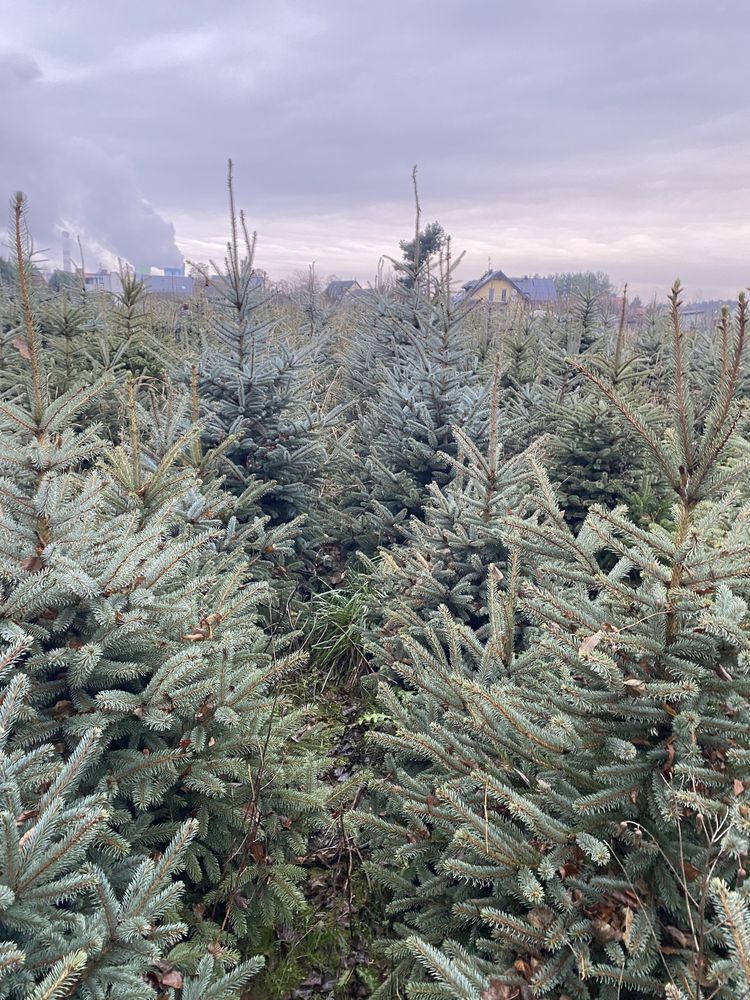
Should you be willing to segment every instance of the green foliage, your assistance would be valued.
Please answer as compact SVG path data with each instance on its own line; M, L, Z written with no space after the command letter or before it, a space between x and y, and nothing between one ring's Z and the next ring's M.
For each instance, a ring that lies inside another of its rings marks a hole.
M313 595L305 608L305 629L310 666L321 679L321 690L332 678L338 683L350 687L366 668L368 663L366 639L373 601L370 581L367 577L357 576L340 587L325 590Z
M506 568L512 578L516 571L516 561L507 569L509 548L501 528L509 511L523 503L527 478L527 453L508 456L517 423L499 410L500 376L498 367L493 378L487 446L481 451L460 428L454 428L457 456L443 456L453 475L443 487L434 482L428 487L423 519L414 517L400 527L404 541L383 551L379 564L371 567L377 583L373 614L380 623L376 636L382 648L375 655L397 652L404 634L420 636L423 623L433 622L446 608L457 618L478 627L485 619L484 596L488 572L501 579Z
M309 376L322 346L314 339L298 349L282 344L266 309L269 298L255 270L255 235L249 236L243 214L235 211L230 162L229 185L231 235L221 276L208 279L216 300L213 318L213 341L198 360L196 391L204 448L221 450L222 463L228 486L239 496L256 483L266 484L255 497L270 525L294 524L300 549L325 537L318 528L317 512L328 455L326 432L338 422L343 406L323 412L315 402Z
M636 996L720 1000L748 993L748 618L750 563L745 299L712 330L682 329L678 288L668 307L629 308L603 275L561 276L562 307L546 311L476 309L453 295L456 263L441 227L416 225L393 274L339 308L323 303L314 270L287 295L274 295L256 263L256 239L235 207L230 166L230 236L223 265L197 268L205 280L189 300L154 296L125 268L118 294L94 294L57 276L46 286L34 261L21 195L12 202L14 260L0 279L0 997L236 998L266 958L254 995L519 999L634 1000Z
M117 808L120 830L132 846L158 845L171 835L175 816L194 815L200 822L198 842L188 853L191 885L216 878L233 849L249 840L247 864L219 882L221 899L252 888L264 898L271 883L258 845L276 837L276 860L301 852L306 818L316 813L314 765L300 749L288 763L285 748L301 723L300 715L284 710L268 692L273 683L296 665L299 657L284 655L284 640L271 643L259 624L258 606L269 599L263 585L249 580L240 554L223 556L212 543L212 533L184 523L180 515L190 492L200 491L183 470L142 472L122 446L107 454L90 434L78 438L63 431L60 445L53 437L59 418L25 441L22 427L6 424L7 441L15 436L13 505L4 521L4 618L35 640L23 669L33 680L32 702L39 707L42 730L72 746L92 725L101 728L108 747L107 762L90 780L106 780ZM245 824L258 810L292 817L289 834L276 820ZM273 893L264 904L268 918L287 913L286 899ZM258 797L259 782L270 767L278 781ZM232 921L238 935L252 933L242 912ZM84 458L98 468L82 468Z
M81 279L77 274L58 269L55 269L48 279L48 284L51 290L55 292L59 292L66 290L71 293L81 292Z
M559 298L563 299L583 293L598 296L612 294L613 286L609 275L601 271L586 271L582 272L565 272L554 274L554 278Z
M122 952L121 997L150 995L139 973L191 927L191 937L173 949L169 960L205 979L213 968L199 963L208 953L232 966L254 940L304 907L296 858L305 852L309 833L323 822L324 797L306 708L289 706L275 689L279 679L301 664L301 654L289 650L291 636L266 634L258 609L269 602L268 585L254 580L243 550L221 546L221 530L201 523L194 506L204 494L198 470L184 463L181 443L148 461L131 390L127 443L107 447L92 424L80 431L81 414L106 396L107 382L75 385L55 398L50 394L21 256L19 280L26 336L20 354L29 359L29 375L15 399L0 402L0 621L9 646L6 668L25 681L26 706L15 729L13 751L52 743L55 759L32 754L30 772L44 759L49 777L58 765L86 756L74 783L61 771L71 802L67 813L63 798L46 819L44 790L39 805L17 800L5 850L14 852L12 835L47 852L59 841L65 866L52 865L47 875L66 880L47 899L47 881L28 899L24 880L23 911L12 912L2 929L40 926L47 907L100 886L107 926L122 924L133 946ZM86 985L99 939L85 921L77 930L64 913L68 938L50 939L50 961L38 967L83 997L104 995ZM155 921L178 909L179 893L172 875L183 869L187 892L181 918L148 930L142 912L148 903ZM81 867L104 872L80 886L73 873ZM46 820L37 836L23 825L38 811ZM138 945L138 937L154 933L154 948ZM234 988L231 976L216 995Z
M81 371L86 369L90 363L87 340L92 324L92 317L86 301L73 290L59 295L44 303L40 312L40 332L43 341L51 351L54 363L50 372L50 377L58 389L63 390L80 377Z
M197 830L195 821L178 828L158 864L147 857L129 870L122 892L115 891L106 870L113 868L113 856L124 856L127 848L111 826L111 809L103 791L81 794L87 774L101 755L102 731L93 727L82 737L64 764L50 744L40 744L27 752L12 731L29 711L30 682L24 674L16 674L3 690L0 712L1 838L0 920L4 936L5 968L0 995L67 996L79 985L81 996L104 995L116 986L121 997L152 996L140 978L164 947L184 933L185 925L168 917L181 896L181 887L173 878L183 867L186 851ZM2 653L6 671L14 659L22 659L32 644L19 631Z
M417 279L414 272L419 273L428 268L433 260L438 256L445 246L446 236L444 229L438 222L432 222L418 232L412 240L403 240L398 243L403 255L403 263L394 261L394 267L397 272L406 272L399 280L406 287L413 287Z
M398 539L399 525L410 515L421 517L431 482L446 483L450 477L450 460L457 452L453 429L457 425L480 444L485 440L488 415L488 387L464 326L472 307L452 304L450 293L451 264L428 285L373 294L362 308L359 319L368 325L358 331L347 356L350 391L358 396L356 421L334 472L337 482L337 523L332 528L345 542L372 554L377 546Z
M619 324L613 338L600 324L589 331L588 340L596 346L574 352L566 361L564 388L553 401L548 399L542 405L555 419L554 434L550 439L546 462L549 473L559 492L566 519L575 526L580 526L591 506L598 504L609 506L624 502L642 523L669 520L669 502L660 501L657 495L659 471L644 440L632 431L594 384L580 373L579 361L583 361L617 391L626 406L644 410L647 426L657 434L666 417L663 398L655 392L646 358L639 352L627 324L627 288L621 302ZM574 337L576 348L580 348L579 337Z
M747 497L731 491L743 482L747 467L736 430L743 418L735 397L744 350L747 304L741 300L726 366L706 412L697 412L679 322L677 289L673 297L673 399L671 432L657 438L641 412L589 367L578 367L643 439L674 498L672 525L643 531L620 509L593 508L577 532L565 522L544 471L535 463L534 513L506 518L505 534L518 540L527 568L517 596L489 577L489 630L477 635L446 614L420 641L402 637L404 656L394 669L412 695L398 699L385 687L382 694L394 726L378 738L389 756L380 788L388 798L390 819L374 812L366 821L381 846L371 870L395 893L391 911L410 938L410 949L450 996L473 996L493 983L540 996L567 994L588 998L663 996L666 983L694 998L735 996L735 982L719 930L723 918L708 889L716 877L735 885L749 844L745 789L750 733L744 721L748 684L746 622L750 580L750 536L746 525ZM402 972L414 977L413 964L401 955ZM605 553L617 560L606 572L601 567ZM417 975L412 995L423 995ZM510 628L522 626L512 642Z
M112 351L111 366L116 367L124 359L132 371L142 371L147 363L147 359L143 354L143 345L149 322L149 314L147 308L147 293L144 280L140 278L129 268L121 265L119 273L120 292L114 293L114 307L111 312L111 323L112 327L110 345Z
M13 288L16 284L17 277L15 268L12 261L4 257L0 256L0 283L5 287Z

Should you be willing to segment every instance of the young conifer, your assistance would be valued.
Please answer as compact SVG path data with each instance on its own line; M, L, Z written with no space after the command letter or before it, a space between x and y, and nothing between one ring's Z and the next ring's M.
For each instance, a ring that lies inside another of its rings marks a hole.
M499 572L505 571L508 551L503 525L510 510L518 510L526 493L528 476L526 453L514 454L518 423L500 409L501 373L498 357L490 395L489 426L480 432L487 444L481 450L460 427L453 428L456 454L442 456L453 477L444 486L434 482L428 486L423 519L413 517L400 528L405 541L384 550L374 566L378 606L372 611L380 617L381 634L419 633L423 623L435 621L446 607L453 616L478 628L485 620L484 596L490 564Z
M651 516L668 516L668 505L654 503L653 486L658 470L643 439L632 431L586 376L570 374L565 393L550 403L555 416L555 433L549 448L548 472L557 484L566 519L579 526L591 505L625 503L636 509L645 523ZM626 324L627 308L627 286L623 293L618 326L614 342L608 349L605 339L600 340L601 351L590 350L569 360L574 370L579 359L607 381L629 408L640 407L648 416L647 424L652 430L658 421L664 419L665 400L662 387L649 387L644 370L644 360L632 349Z
M273 525L305 517L309 536L318 535L316 520L308 516L316 509L328 456L324 432L337 421L343 408L322 412L312 399L312 372L321 342L310 337L304 345L293 349L283 344L267 307L271 299L255 266L256 234L249 234L243 213L235 208L231 160L228 181L231 234L221 276L205 276L215 301L213 336L216 342L205 350L198 364L198 391L205 448L214 448L231 439L223 454L228 486L239 495L256 482L267 484L258 501Z
M268 603L267 585L253 580L241 549L228 553L216 545L218 533L187 516L201 488L194 469L179 462L180 448L173 448L155 462L144 461L142 432L132 398L126 442L106 449L93 426L77 432L77 417L104 389L85 382L54 398L50 393L24 273L23 254L19 252L19 281L23 312L27 378L16 398L0 401L0 621L8 638L22 647L11 668L28 682L28 707L15 728L14 749L51 743L64 764L95 731L101 750L77 777L76 797L102 804L111 832L85 856L100 867L125 906L130 884L153 852L164 852L188 819L190 835L178 849L190 902L204 908L189 910L197 931L172 956L189 969L210 951L230 965L240 958L236 943L256 940L303 905L294 859L305 851L310 829L321 822L323 801L317 780L320 761L298 734L307 726L305 709L293 710L274 690L276 681L300 662L282 638L271 640L262 627L258 606ZM160 878L166 882L177 868L163 864ZM15 207L20 226L23 203L19 196Z
M486 379L464 325L472 304L454 302L450 289L458 261L451 259L449 240L438 260L420 258L418 251L398 267L402 277L393 288L375 289L362 305L359 327L347 356L350 389L357 394L358 412L348 459L342 459L336 472L342 483L338 501L346 519L337 527L341 537L370 554L380 544L390 544L398 538L400 524L411 515L422 517L429 483L446 483L451 475L449 458L458 454L452 428L458 426L481 447L485 444L488 403ZM420 212L417 200L415 247L420 247Z
M102 752L101 732L94 727L81 739L65 761L49 743L26 748L14 739L14 728L34 715L28 703L30 684L27 677L18 672L0 689L0 937L0 995L32 997L116 995L128 1000L156 994L142 979L167 948L187 932L184 923L169 918L180 898L183 887L175 879L184 864L185 852L196 832L195 820L179 826L159 863L145 856L136 866L127 865L127 847L111 826L111 806L103 789L85 795L80 791L88 772ZM6 676L27 654L33 643L32 637L6 627L6 644L1 655ZM115 858L127 874L118 892L96 858L99 854L111 870Z
M750 730L746 721L748 694L747 600L750 595L750 541L745 483L748 466L737 431L746 421L736 395L743 366L748 307L741 297L727 356L708 408L698 407L679 319L679 289L672 294L672 425L664 435L651 430L644 414L590 366L577 365L647 446L674 501L670 523L642 528L621 508L594 507L577 531L565 521L544 471L536 465L536 513L506 520L528 566L516 598L489 576L490 632L482 639L446 614L422 644L407 637L400 672L408 694L383 693L394 729L379 738L393 756L383 787L391 799L391 819L375 814L368 821L386 845L374 868L391 887L404 946L393 946L394 959L427 971L412 978L412 997L571 997L606 1000L669 996L701 1000L735 997L744 989L745 919L741 906L749 830L746 786L750 787ZM509 633L509 603L517 604L516 625L526 623L513 642Z

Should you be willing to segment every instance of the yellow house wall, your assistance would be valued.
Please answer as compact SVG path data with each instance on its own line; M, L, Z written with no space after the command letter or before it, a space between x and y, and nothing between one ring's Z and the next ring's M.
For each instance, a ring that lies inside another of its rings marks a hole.
M503 279L493 279L470 296L473 299L483 301L491 301L495 304L503 304L502 295L503 288L506 292L506 303L509 303L517 294L516 290L512 284L508 281ZM490 289L494 290L494 295L490 295Z

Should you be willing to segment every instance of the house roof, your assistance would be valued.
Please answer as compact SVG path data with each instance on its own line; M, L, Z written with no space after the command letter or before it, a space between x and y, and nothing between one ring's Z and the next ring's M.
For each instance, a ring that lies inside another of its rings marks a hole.
M340 301L346 293L361 287L355 279L349 280L335 280L330 282L325 291L325 295L330 299L334 301Z
M505 280L514 283L513 280L500 270L489 270L479 278L466 283L462 286L466 291L467 295L472 294L479 290L492 280Z
M479 278L466 283L462 286L467 296L473 295L491 281L496 280L504 280L510 283L523 298L532 303L546 303L553 304L557 302L557 294L554 279L534 277L514 278L508 276L501 270L489 270Z
M511 278L513 283L524 297L530 301L536 303L544 303L555 304L557 301L557 293L555 283L552 278L526 277L522 278Z

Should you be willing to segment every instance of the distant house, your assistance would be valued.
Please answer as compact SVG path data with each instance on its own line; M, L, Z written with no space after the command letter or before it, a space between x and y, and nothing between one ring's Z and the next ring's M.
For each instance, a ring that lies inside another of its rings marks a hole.
M502 270L489 270L482 277L464 284L460 298L485 302L489 304L508 305L514 302L527 305L533 308L546 308L557 304L557 294L554 280L550 278L531 277L515 278L508 277Z
M330 282L326 288L324 293L326 297L331 303L338 304L346 297L358 291L362 290L360 285L355 279L350 280L335 280Z

